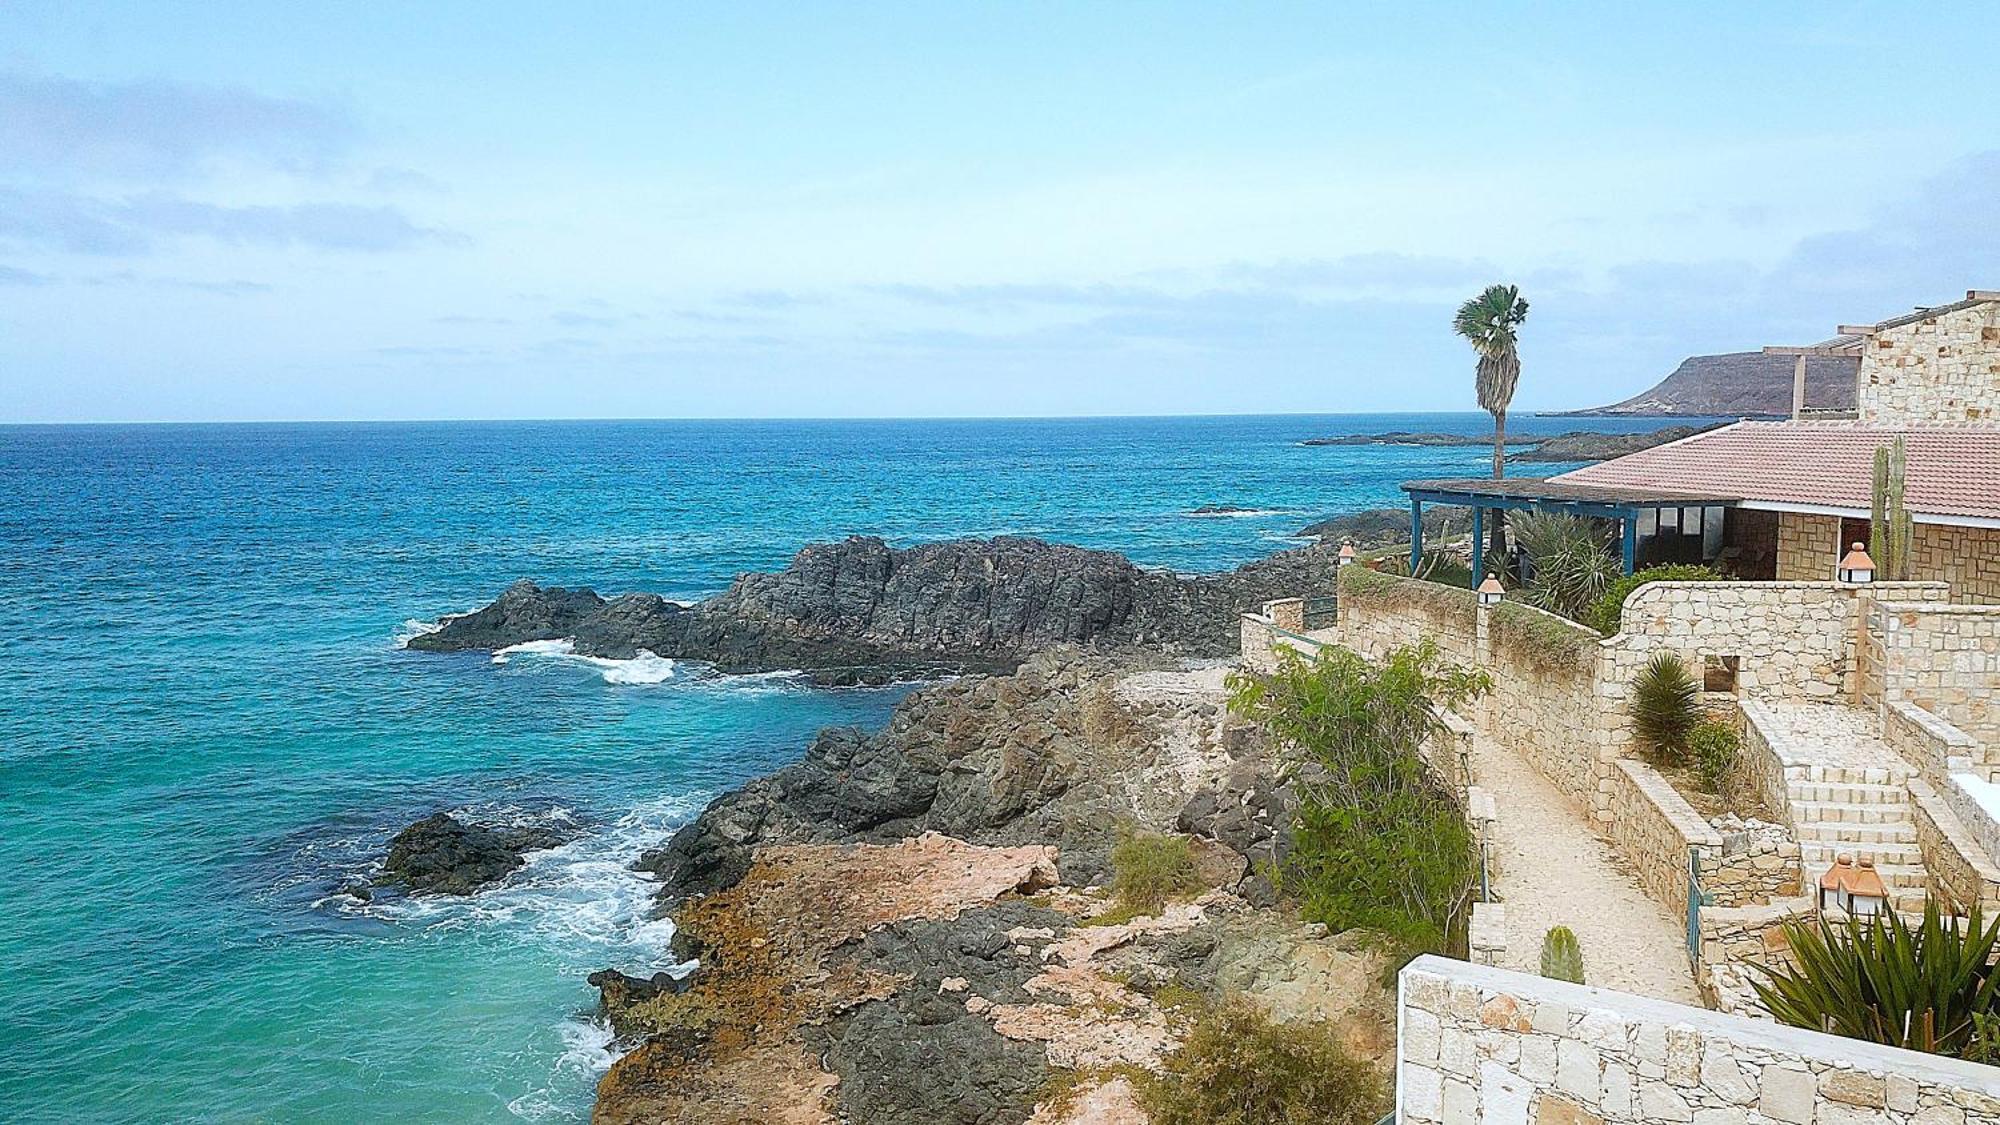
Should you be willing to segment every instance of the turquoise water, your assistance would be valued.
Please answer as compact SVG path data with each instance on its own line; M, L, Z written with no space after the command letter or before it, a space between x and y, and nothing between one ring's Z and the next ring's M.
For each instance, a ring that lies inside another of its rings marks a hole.
M83 427L0 427L0 843L0 1116L21 1121L202 1120L237 1121L580 1120L607 1055L583 975L607 964L642 973L668 964L665 925L647 920L647 886L624 866L721 789L790 760L822 725L879 725L905 689L817 690L787 676L719 677L693 666L601 666L553 657L421 656L397 648L416 623L482 603L517 576L693 598L721 589L738 571L779 567L804 541L874 533L898 543L1015 531L1126 551L1143 564L1191 570L1224 569L1289 544L1288 533L1321 514L1400 503L1399 479L1482 472L1479 449L1301 448L1300 437L1391 429L1482 429L1484 415L1387 416L956 422L723 422ZM401 825L440 807L582 825L578 842L540 855L507 884L463 900L354 899L339 892ZM1630 428L1618 422L1517 419L1515 429ZM1259 516L1188 518L1203 503L1257 508Z

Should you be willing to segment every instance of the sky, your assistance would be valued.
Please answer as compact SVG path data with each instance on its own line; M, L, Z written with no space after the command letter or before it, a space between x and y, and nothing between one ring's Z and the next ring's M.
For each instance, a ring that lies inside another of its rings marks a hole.
M0 421L682 417L986 416L1472 410L1473 355L1448 329L1455 305L1492 282L1517 283L1530 302L1517 411L1611 402L1653 384L1686 355L1798 343L2000 284L2000 120L1990 101L2000 4L1036 4L234 4L10 0L0 6Z

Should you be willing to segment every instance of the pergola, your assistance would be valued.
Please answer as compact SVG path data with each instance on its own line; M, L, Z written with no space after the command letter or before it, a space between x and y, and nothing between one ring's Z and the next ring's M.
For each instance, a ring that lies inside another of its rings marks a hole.
M1551 512L1616 520L1620 525L1621 556L1624 573L1632 573L1636 565L1639 516L1645 509L1734 506L1740 498L1699 493L1652 489L1585 485L1534 478L1502 479L1458 478L1408 481L1402 485L1411 502L1411 574L1417 574L1423 555L1423 508L1426 503L1472 507L1474 555L1476 561L1484 538L1484 510L1493 509ZM1475 560L1472 581L1476 586L1483 576Z

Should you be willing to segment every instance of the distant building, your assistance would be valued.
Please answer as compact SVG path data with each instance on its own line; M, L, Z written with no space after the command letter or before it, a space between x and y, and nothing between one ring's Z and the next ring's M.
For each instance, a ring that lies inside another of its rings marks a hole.
M1750 579L1827 580L1850 543L1868 541L1874 452L1901 436L1907 449L1906 504L1915 526L1910 579L1949 581L1956 601L2000 602L2000 291L1970 291L1964 300L1863 326L1842 326L1834 339L1808 347L1766 348L1767 354L1795 356L1801 376L1810 358L1856 357L1855 409L1834 418L1808 410L1800 378L1791 421L1739 423L1541 481L1460 479L1407 482L1414 512L1427 503L1564 511L1620 521L1627 569L1659 562L1708 562Z

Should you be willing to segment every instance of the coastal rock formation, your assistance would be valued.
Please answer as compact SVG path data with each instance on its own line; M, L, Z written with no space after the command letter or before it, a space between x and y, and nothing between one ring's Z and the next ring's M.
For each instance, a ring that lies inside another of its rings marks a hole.
M1751 417L1782 418L1791 416L1795 357L1747 352L1688 357L1663 380L1648 390L1615 404L1567 413L1572 416L1598 415ZM1858 358L1843 356L1815 356L1808 359L1806 406L1821 410L1854 410L1856 403Z
M550 827L492 827L467 823L446 812L438 812L406 827L392 839L384 863L384 881L401 883L414 893L469 894L524 865L523 853L556 846L568 840L564 834Z
M1564 462L1609 460L1685 438L1714 427L1708 426L1678 425L1665 427L1646 433L1615 434L1582 432L1571 432L1548 438L1530 449L1511 454L1507 459L1511 462Z
M1297 531L1299 537L1317 537L1324 545L1333 546L1351 542L1359 551L1375 550L1410 542L1410 516L1407 508L1384 508L1366 510L1318 521ZM1469 511L1442 505L1431 505L1423 514L1426 541L1439 542L1451 532L1464 533L1471 527Z
M1237 613L1274 597L1332 588L1331 558L1314 550L1288 552L1223 575L1190 577L1139 568L1121 555L1020 537L950 541L897 550L876 538L858 537L804 548L783 572L743 574L722 594L689 607L646 593L606 600L589 590L543 588L522 580L481 610L445 619L437 630L409 640L409 648L426 651L492 650L528 641L571 639L579 654L627 660L639 652L711 662L725 671L810 670L829 682L866 682L945 672L1011 669L1029 654L1053 644L1136 645L1201 656L1234 652Z
M1114 659L1058 648L1029 659L1014 675L972 677L923 688L901 703L886 730L871 736L849 728L823 731L800 761L720 797L661 848L644 854L638 865L660 877L664 899L711 893L740 881L757 849L769 845L893 840L931 831L991 847L1049 843L1058 849L1063 881L1080 885L1103 882L1121 829L1175 830L1187 805L1199 796L1204 815L1260 807L1268 825L1271 796L1257 731L1232 719L1221 704L1222 671L1134 673L1134 658ZM1274 839L1245 831L1230 838L1250 863L1274 858ZM1207 690L1175 693L1175 688L1191 681Z

